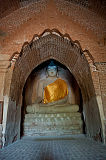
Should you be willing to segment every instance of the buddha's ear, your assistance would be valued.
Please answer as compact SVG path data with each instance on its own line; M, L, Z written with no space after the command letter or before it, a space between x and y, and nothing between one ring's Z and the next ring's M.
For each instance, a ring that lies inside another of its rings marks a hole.
M46 69L46 78L48 78L48 73Z
M56 75L58 79L59 75L59 72L57 70L57 75Z
M59 76L59 71L57 66L57 74L56 75L58 79Z

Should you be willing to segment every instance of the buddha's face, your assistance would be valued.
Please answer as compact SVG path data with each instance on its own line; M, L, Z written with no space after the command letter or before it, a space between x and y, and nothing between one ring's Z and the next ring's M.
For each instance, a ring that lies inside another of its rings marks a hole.
M56 77L57 73L57 69L52 68L48 68L47 70L48 76L52 77Z

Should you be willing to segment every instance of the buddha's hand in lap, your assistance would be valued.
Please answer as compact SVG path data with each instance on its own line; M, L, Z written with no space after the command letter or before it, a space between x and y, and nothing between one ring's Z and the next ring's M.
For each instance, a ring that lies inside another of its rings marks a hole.
M68 96L66 96L66 97L57 101L52 101L54 102L48 103L46 104L42 102L42 103L39 104L40 107L50 106L61 105L69 103L68 102Z

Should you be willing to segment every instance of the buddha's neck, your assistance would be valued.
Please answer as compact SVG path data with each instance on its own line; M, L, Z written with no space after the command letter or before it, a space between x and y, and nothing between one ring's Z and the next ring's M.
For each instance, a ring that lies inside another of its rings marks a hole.
M53 77L51 76L50 78L50 76L46 79L52 80L56 80L57 78L58 77Z

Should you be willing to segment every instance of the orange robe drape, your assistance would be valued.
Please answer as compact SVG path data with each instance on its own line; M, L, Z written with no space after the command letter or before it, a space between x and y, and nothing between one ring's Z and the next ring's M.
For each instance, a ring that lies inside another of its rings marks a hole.
M54 82L48 85L44 88L44 103L46 104L52 102L57 101L64 98L64 97L68 95L68 88L67 83L63 80L59 78L60 79L58 79Z

